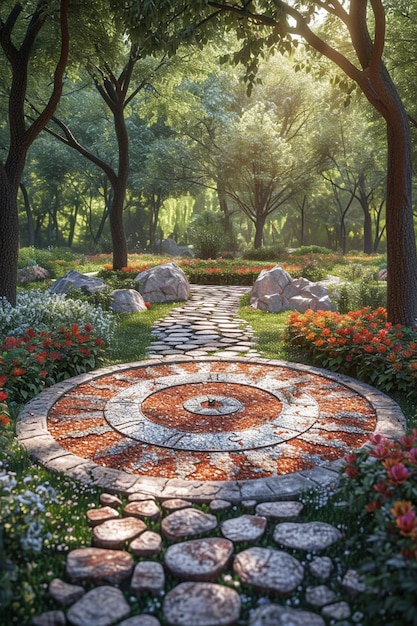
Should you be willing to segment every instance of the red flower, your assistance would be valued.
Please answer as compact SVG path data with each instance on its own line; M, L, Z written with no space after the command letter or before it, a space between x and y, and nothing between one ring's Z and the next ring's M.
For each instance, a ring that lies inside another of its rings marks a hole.
M149 301L145 301L144 303L146 308L149 309L151 307L151 303Z
M0 387L3 387L7 381L7 376L5 375L1 376L0 377Z
M365 507L368 512L373 512L381 508L382 507L382 503L375 500L371 500Z
M346 474L349 478L353 478L357 476L358 472L358 468L357 466L349 465L345 468L345 472Z
M0 415L0 424L4 425L2 426L7 426L10 422L10 420L7 414L3 413L1 414Z
M1 402L7 399L8 395L6 392L0 391L0 402Z
M23 376L26 372L26 370L22 368L18 367L15 367L12 371L12 375L16 377Z
M89 333L93 330L93 326L90 324L88 323L84 325L84 330L88 333Z

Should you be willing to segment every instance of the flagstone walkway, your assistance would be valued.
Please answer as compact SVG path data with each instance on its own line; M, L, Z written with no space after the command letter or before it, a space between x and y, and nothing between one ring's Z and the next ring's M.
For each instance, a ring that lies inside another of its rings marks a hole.
M363 615L352 615L351 599L363 589L355 571L342 566L333 546L344 548L344 529L320 522L303 522L302 494L307 488L335 488L345 452L366 442L367 433L376 431L388 436L402 435L406 421L397 405L378 391L351 379L301 365L259 358L252 329L236 317L239 300L247 288L192 286L191 299L154 325L155 340L149 348L149 360L90 372L47 389L25 407L18 423L18 438L35 459L51 469L104 489L97 506L87 513L91 528L91 547L81 547L67 555L65 579L49 580L49 592L57 608L34 618L34 626L221 626L312 626L361 624ZM258 599L249 612L250 588ZM259 545L265 536L270 537L266 548ZM198 504L206 503L209 512L201 511Z

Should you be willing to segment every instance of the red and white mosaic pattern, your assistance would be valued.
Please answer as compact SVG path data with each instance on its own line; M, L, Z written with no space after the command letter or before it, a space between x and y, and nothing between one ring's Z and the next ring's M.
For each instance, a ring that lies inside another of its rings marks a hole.
M47 425L50 434L65 450L103 466L142 476L161 478L179 478L198 481L238 481L260 478L269 478L306 470L340 459L349 451L360 447L368 441L368 434L375 430L377 418L375 410L368 400L347 385L322 375L286 366L257 362L210 360L190 361L139 365L98 376L67 391L49 408Z

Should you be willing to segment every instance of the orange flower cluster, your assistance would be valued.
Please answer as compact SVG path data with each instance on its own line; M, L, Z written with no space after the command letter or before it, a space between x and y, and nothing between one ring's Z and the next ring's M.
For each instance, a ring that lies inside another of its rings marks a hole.
M95 367L101 354L105 341L94 334L92 324L85 324L82 328L77 324L72 324L69 328L62 327L56 331L45 331L37 332L30 328L20 337L9 336L5 338L0 349L0 418L7 413L1 413L2 407L1 401L5 399L4 394L11 400L17 402L25 402L38 393L45 387L77 374L86 372Z
M335 312L321 311L315 312L310 310L304 313L294 313L290 316L287 327L286 338L307 351L314 362L323 367L353 376L389 392L394 389L413 399L417 399L417 329L387 323L386 309L381 308L371 311L368 307L357 311L341 314Z
M403 540L399 540L399 547L403 555L417 560L417 428L409 435L404 436L397 441L393 441L376 434L369 436L373 448L344 456L346 463L345 472L348 477L365 486L368 493L368 501L365 508L368 513L380 512L377 521L381 524L385 524L391 539L396 531Z

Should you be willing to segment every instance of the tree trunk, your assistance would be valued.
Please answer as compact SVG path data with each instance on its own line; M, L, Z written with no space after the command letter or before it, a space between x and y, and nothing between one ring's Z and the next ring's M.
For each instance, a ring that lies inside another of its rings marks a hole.
M126 190L126 185L124 181L118 180L116 184L113 187L113 198L110 210L110 224L113 254L113 270L119 270L128 265L128 257L127 244L123 222L123 213Z
M263 234L265 223L265 216L261 214L256 216L255 227L254 249L259 249L262 245L263 238Z
M365 254L372 254L373 250L372 225L371 215L369 206L368 197L366 193L365 184L365 178L364 174L361 174L358 181L359 200L363 211L364 217L364 226L363 230L364 236L364 243L363 248Z
M35 237L34 222L28 194L25 184L20 183L20 188L23 196L24 204L27 220L28 242L28 247L33 247L35 244Z
M0 297L5 297L13 307L16 305L16 294L19 246L19 226L17 200L18 190L19 185L18 180L20 176L11 181L6 172L5 168L0 166L0 222L1 226L0 231Z

